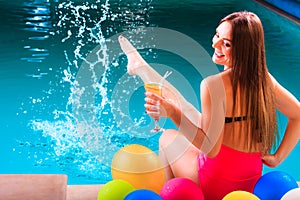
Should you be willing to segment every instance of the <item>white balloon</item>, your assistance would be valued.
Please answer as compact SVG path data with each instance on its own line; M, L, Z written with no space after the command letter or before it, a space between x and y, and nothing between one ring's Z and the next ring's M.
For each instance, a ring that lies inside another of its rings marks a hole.
M282 200L300 200L300 188L296 188L294 189L293 189L287 192L281 199Z

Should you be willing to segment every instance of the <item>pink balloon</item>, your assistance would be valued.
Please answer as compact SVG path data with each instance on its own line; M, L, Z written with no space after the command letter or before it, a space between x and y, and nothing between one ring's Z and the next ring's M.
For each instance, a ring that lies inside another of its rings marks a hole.
M195 183L189 179L185 178L174 178L166 182L161 191L160 194L163 200L204 200L204 197L201 188Z

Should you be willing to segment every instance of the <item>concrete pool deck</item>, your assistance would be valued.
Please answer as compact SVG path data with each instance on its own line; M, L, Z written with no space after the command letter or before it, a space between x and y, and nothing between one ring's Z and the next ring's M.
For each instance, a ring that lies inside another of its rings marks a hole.
M11 200L42 200L40 199L47 200L97 200L98 196L98 192L103 184L76 185L67 185L67 175L55 174L0 174L0 199ZM298 182L299 188L300 186L300 182Z
M21 200L19 199L28 200L91 200L97 200L98 192L102 185L101 184L89 185L68 185L68 179L67 175L61 174L0 174L0 199L7 200Z
M97 200L97 198L98 192L102 185L68 185L67 188L67 196L66 200ZM300 186L300 182L298 182L299 188Z
M100 184L98 185L68 185L67 187L67 191L66 200L97 200L98 195L98 191L99 191L102 185Z

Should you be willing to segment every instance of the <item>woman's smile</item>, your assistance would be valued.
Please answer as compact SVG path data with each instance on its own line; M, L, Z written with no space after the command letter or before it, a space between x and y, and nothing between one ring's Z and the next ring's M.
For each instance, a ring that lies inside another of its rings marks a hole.
M216 52L214 53L217 58L222 58L226 55L219 53Z

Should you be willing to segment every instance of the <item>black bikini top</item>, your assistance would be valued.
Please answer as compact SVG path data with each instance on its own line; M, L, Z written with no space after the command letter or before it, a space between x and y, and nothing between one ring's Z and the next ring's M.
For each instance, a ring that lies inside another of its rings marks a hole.
M225 123L229 123L238 121L242 121L247 120L247 117L245 116L241 116L239 117L225 117Z

